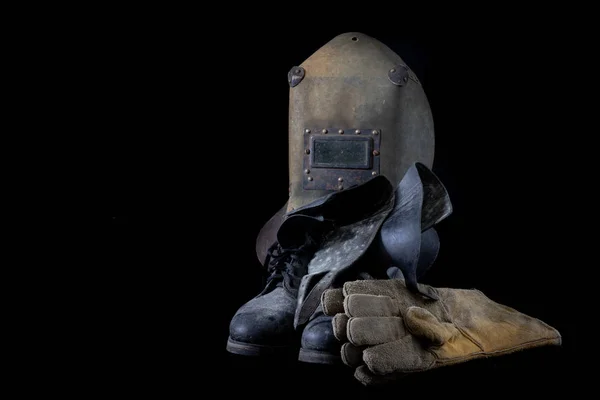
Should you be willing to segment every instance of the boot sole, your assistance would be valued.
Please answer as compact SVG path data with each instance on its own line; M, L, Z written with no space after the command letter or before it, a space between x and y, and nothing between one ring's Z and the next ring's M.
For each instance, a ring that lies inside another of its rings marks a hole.
M301 348L299 352L298 360L302 362L310 363L327 364L341 364L342 360L341 355L337 354L338 355L322 351L312 350Z
M270 356L285 355L291 353L297 352L297 349L291 346L273 346L253 344L245 343L236 341L228 337L226 348L228 352L235 354L249 356Z

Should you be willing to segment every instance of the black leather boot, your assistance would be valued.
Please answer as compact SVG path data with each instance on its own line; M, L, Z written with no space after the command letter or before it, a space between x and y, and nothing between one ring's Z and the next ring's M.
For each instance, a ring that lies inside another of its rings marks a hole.
M230 333L226 348L231 353L254 356L293 352L297 353L300 342L300 337L294 326L294 317L296 309L298 289L302 278L307 272L307 266L318 246L321 234L325 228L324 222L312 217L300 215L291 217L279 229L277 242L269 249L266 263L270 274L265 287L260 294L242 306L236 313L230 323Z
M301 340L301 346L297 360L308 363L331 364L341 364L341 341L334 336L332 321L333 317L324 314L321 306L319 306L310 320L303 329ZM358 275L350 277L342 277L342 281L364 279L380 279L387 278L383 271L371 271L371 273L365 272L358 273ZM369 254L367 254L365 263L369 266ZM375 272L379 275L371 275ZM335 287L341 287L340 283ZM368 269L364 266L363 269Z
M304 362L310 363L331 364L337 364L342 362L341 357L341 342L335 338L332 325L332 317L324 315L320 309L306 326L303 331L301 339L301 348L299 352L298 360Z

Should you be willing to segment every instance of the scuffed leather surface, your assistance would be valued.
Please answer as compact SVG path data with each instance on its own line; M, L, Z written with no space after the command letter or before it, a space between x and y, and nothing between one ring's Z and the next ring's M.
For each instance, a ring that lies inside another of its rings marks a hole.
M377 237L378 246L382 254L382 258L391 265L400 269L409 289L418 291L417 280L431 265L437 256L439 248L439 240L432 226L440 222L452 212L452 205L445 187L433 172L423 164L415 163L408 170L396 189L394 208L384 223Z
M322 292L334 282L339 274L346 272L369 248L386 217L392 209L394 198L390 197L385 205L376 213L370 217L333 230L325 239L321 247L315 254L308 266L308 273L302 280L298 295L298 305L294 325L299 326L307 322L319 305Z
M257 296L242 306L235 314L230 323L230 337L235 341L252 344L269 345L280 345L291 344L295 333L293 323L296 304L296 299L282 287L276 287L271 291L263 295Z
M319 312L306 326L303 331L301 339L301 346L306 349L326 352L332 354L339 354L341 343L335 338L332 327L332 317Z

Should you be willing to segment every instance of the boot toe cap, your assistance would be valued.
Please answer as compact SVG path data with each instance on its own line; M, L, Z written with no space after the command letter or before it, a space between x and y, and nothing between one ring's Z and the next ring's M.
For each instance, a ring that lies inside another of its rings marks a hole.
M230 322L230 338L235 341L250 344L279 346L280 345L284 346L289 345L291 340L293 340L295 332L293 323L294 319L295 303L295 299L291 298L282 288L278 288L273 291L263 296L258 297L250 301L240 308Z
M312 350L323 351L333 353L339 352L341 348L341 344L335 337L333 333L332 321L332 317L321 315L323 316L318 317L309 323L304 329L301 340L302 348Z
M230 338L234 341L252 345L277 346L283 346L298 345L292 342L297 338L294 327L294 314L297 300L282 288L276 288L261 296L254 298L240 308L233 317L230 323Z
M263 314L259 313L246 313L236 315L232 320L230 326L230 337L235 341L255 344L274 345L282 345L288 341L293 331L293 315L288 315L284 313L267 313Z

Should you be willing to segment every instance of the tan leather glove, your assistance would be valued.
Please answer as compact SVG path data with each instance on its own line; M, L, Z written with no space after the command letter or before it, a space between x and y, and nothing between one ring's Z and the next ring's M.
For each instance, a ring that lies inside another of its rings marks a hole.
M438 288L420 284L420 289L440 300L432 300L410 292L402 279L366 280L346 282L342 289L329 289L323 293L321 300L325 314L333 316L333 328L335 336L342 342L342 360L348 365L356 368L355 377L364 384L369 385L394 381L404 374L427 370L483 357L497 356L528 348L561 344L561 336L558 331L541 321L493 301L477 290Z

